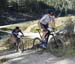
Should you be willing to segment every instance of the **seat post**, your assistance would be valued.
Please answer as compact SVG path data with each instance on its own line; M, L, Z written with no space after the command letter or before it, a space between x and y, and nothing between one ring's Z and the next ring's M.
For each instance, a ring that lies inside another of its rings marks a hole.
M40 29L36 29L38 32L41 38L42 38L42 37L40 33Z

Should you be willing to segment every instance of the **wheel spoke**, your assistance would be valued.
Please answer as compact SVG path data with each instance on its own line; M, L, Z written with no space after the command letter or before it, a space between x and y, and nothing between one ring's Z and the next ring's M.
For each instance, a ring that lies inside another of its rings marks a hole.
M65 52L65 48L62 41L59 39L55 39L57 40L52 39L49 44L51 46L49 48L51 53L57 56L62 56Z

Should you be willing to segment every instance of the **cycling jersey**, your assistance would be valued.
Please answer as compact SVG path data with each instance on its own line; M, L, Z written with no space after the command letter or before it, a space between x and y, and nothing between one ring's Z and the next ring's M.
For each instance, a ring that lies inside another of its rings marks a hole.
M48 28L49 27L48 24L49 22L54 21L54 17L50 16L47 14L43 16L40 21L40 25L43 30L44 31L48 31L47 27ZM51 27L51 26L50 25L50 27Z
M43 25L49 24L47 23L54 20L54 17L52 17L47 14L45 15L41 18L40 23L45 24Z
M22 32L19 28L19 30L14 29L12 32L12 34L16 37L17 37L19 32L22 33Z

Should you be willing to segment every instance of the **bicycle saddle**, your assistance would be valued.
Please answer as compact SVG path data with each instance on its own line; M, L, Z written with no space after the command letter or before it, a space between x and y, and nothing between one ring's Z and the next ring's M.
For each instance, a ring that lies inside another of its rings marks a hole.
M35 29L38 31L40 31L40 29Z

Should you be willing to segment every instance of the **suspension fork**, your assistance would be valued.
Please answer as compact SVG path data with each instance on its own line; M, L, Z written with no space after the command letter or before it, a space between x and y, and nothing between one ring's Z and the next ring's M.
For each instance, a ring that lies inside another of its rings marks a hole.
M53 36L55 43L56 47L58 47L58 44L56 38L52 33L51 35Z

